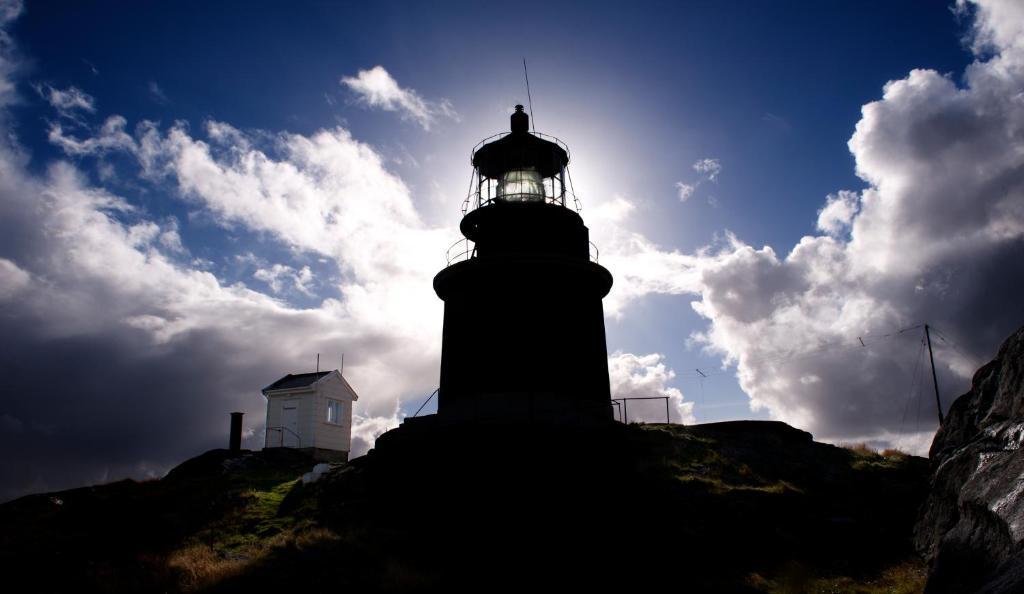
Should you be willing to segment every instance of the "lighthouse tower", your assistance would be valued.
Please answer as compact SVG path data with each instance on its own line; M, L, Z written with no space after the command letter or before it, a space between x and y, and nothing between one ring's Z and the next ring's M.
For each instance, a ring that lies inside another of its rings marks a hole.
M588 231L565 184L569 154L566 146L556 139L530 133L528 116L518 104L511 118L511 131L485 140L472 152L473 181L461 224L460 256L434 277L434 291L445 302L442 357L437 417L439 421L501 423L576 424L604 423L612 420L602 299L612 287L612 275L592 257Z

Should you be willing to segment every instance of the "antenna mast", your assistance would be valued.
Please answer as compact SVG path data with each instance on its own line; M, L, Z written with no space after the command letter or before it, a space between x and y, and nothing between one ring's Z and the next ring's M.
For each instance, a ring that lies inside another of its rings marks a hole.
M932 374L939 421L941 426L943 420L943 416L936 374L930 336L930 329L928 324L925 324L924 326L930 361Z
M532 97L530 93L530 87L528 77L528 72L525 57L523 58L524 74L528 95L528 103L530 111L530 116L532 128L534 133L536 133L536 124L534 116L532 109Z

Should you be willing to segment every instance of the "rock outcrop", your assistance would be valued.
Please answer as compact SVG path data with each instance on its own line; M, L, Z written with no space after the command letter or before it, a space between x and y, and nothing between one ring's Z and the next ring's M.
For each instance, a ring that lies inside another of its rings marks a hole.
M919 592L926 572L911 546L914 513L925 498L928 460L891 451L886 455L814 442L810 434L774 421L737 421L691 426L614 424L602 429L509 426L439 427L410 422L378 439L374 451L323 472L319 480L305 483L300 478L315 462L286 447L254 452L210 451L182 464L161 480L120 483L25 497L0 505L0 560L6 592L202 592L206 594L303 591L382 592L540 589L740 593L777 592Z
M461 589L470 584L492 584L499 575L501 589L568 588L574 590L725 592L786 592L855 591L858 584L874 582L880 591L918 591L918 566L906 564L914 555L911 539L915 512L925 497L927 460L897 453L886 455L814 442L811 434L775 421L734 421L699 425L613 425L603 429L482 426L440 427L422 423L408 424L380 437L373 452L327 474L307 492L315 493L320 522L338 534L365 534L364 547L391 552L390 561L404 576L423 580L425 590ZM275 576L269 571L254 573L234 586L239 592L267 586Z
M933 594L952 592L1024 592L1024 452L1021 448L1024 435L1024 330L1023 326L1003 343L995 360L980 368L974 375L971 390L956 400L936 435L930 451L932 473L930 493L923 507L915 531L915 546L932 565L926 593Z

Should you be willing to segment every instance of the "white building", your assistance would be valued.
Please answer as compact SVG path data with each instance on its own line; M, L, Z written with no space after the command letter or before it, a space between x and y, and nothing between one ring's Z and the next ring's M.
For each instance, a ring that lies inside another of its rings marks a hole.
M338 370L313 373L288 374L263 389L262 393L267 399L266 429L265 448L286 447L309 451L316 459L331 460L347 460L351 445L352 405L359 397Z

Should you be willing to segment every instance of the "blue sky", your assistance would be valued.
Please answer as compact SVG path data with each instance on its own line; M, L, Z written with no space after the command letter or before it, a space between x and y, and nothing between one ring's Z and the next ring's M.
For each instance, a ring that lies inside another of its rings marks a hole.
M298 169L339 217L388 228L392 214L411 239L376 246L385 252L416 244L425 252L454 239L469 175L468 152L480 139L505 129L512 104L526 101L521 60L528 60L537 130L560 137L572 149L573 182L603 261L617 278L606 327L622 394L667 394L679 400L676 419L702 422L734 418L778 418L832 440L861 440L923 448L935 428L921 397L885 384L886 372L912 378L919 336L858 359L856 385L844 375L848 360L800 358L799 369L778 366L803 352L932 320L966 356L950 357L939 373L951 392L964 388L972 366L993 354L997 340L1022 320L1016 308L996 300L984 321L962 313L987 298L949 293L982 260L1010 259L1021 248L995 229L1021 198L1013 193L991 197L991 218L978 227L997 240L957 260L938 244L904 265L898 236L915 237L946 226L937 219L916 229L899 222L916 208L940 213L960 199L983 206L988 196L897 189L906 171L925 178L958 137L932 138L921 133L958 110L981 114L982 77L967 74L1017 54L1007 26L1013 3L835 2L750 2L518 3L202 3L29 2L5 25L15 98L5 103L6 124L27 183L52 188L54 163L67 163L80 178L69 185L110 193L131 207L92 206L118 231L147 222L151 238L131 245L184 277L202 270L225 292L242 284L276 315L340 325L305 352L236 348L222 355L247 362L227 369L256 376L223 384L197 382L258 417L262 401L255 389L321 350L326 362L346 357L357 388L369 402L383 377L402 376L365 414L364 445L436 387L436 353L397 355L399 338L418 329L348 318L353 291L384 297L394 318L422 321L424 345L439 334L438 302L425 280L444 264L443 248L427 258L422 278L399 266L393 288L381 262L350 244L330 245L331 224L319 236L213 195L217 176L184 171L183 151L206 145L219 174L248 174L242 154ZM182 288L182 303L149 302L138 294L121 297L135 304L94 330L69 332L70 322L37 340L43 350L53 334L120 345L122 325L152 334L149 348L163 364L192 368L175 354L209 333L208 345L231 341L188 306L193 294ZM10 240L1 256L28 285L45 281L77 296L111 279L61 280L27 238ZM327 130L341 147L365 146L358 168L320 175L293 148ZM375 105L349 81L379 65L400 92L421 102L428 115ZM160 472L175 456L217 442L219 426L211 422L187 448L152 448L143 462L120 459L108 473ZM336 179L390 191L380 214L360 206L379 197L316 187ZM69 143L104 138L104 121L120 115L124 137L88 147ZM89 105L59 109L55 94L76 89ZM37 412L10 404L5 414L27 428ZM90 478L44 478L26 470L38 484L65 484ZM161 142L152 154L142 149L146 125ZM846 389L883 394L876 403L841 394ZM209 123L226 124L233 132L218 145ZM273 185L273 178L246 179L258 193ZM959 180L957 167L941 166L944 183ZM995 115L1012 122L1013 106L1001 104ZM929 124L916 121L930 106L938 106ZM905 423L911 406L919 412L913 431ZM954 161L969 172L972 152ZM972 139L971 124L954 133ZM844 389L814 388L833 380ZM189 331L166 330L171 320ZM696 368L712 376L700 383Z

